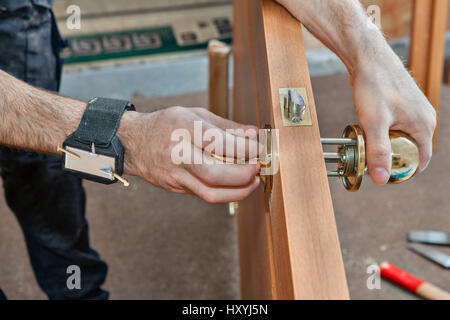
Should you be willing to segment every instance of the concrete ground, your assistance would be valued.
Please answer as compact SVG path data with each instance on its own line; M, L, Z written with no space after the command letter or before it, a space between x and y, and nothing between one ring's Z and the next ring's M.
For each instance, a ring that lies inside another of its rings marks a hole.
M225 206L207 204L192 196L172 194L137 179L132 179L132 188L125 189L119 185L106 187L85 181L88 196L87 213L90 224L92 244L109 264L109 273L104 287L111 291L111 299L240 299L236 220L228 215ZM338 181L330 177L330 184L351 297L355 299L415 299L414 295L383 280L380 290L368 290L366 286L367 277L366 268L371 264L388 260L412 273L444 288L450 290L449 272L407 250L406 234L411 229L428 229L450 231L449 207L450 167L448 156L450 149L450 117L449 113L450 87L445 87L443 92L438 149L428 170L413 180L401 185L377 187L367 177L359 193L347 193ZM22 234L16 220L1 195L0 202L0 285L10 299L44 299L45 297L39 289L30 267ZM338 136L346 124L356 121L352 106L352 91L346 74L313 78L313 84L322 137ZM182 104L188 106L206 106L206 92L137 101L137 108L142 111L151 111L162 107ZM449 253L449 248L438 248Z

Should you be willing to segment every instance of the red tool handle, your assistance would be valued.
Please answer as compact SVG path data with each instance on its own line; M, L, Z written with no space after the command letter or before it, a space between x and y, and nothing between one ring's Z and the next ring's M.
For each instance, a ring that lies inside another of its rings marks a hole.
M382 276L391 280L392 281L397 283L414 292L418 289L418 287L426 282L401 269L387 261L380 263L380 271Z
M434 285L414 276L411 274L401 269L389 262L385 261L380 264L380 271L382 276L391 280L412 291L418 295L426 299L437 300L450 300L450 294L447 292L435 286Z

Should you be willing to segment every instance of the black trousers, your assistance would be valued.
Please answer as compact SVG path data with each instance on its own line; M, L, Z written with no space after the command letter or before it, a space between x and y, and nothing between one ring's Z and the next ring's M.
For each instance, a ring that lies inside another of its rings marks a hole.
M40 286L50 299L107 299L109 294L101 288L107 273L107 265L100 258L96 251L90 248L88 223L85 217L85 193L81 180L62 171L60 157L31 153L0 147L0 169L7 203L16 216L23 231L32 266ZM32 85L54 91L59 89L62 63L59 56L63 43L56 26L51 7L53 0L0 0L0 68ZM78 266L80 271L81 289L68 289L67 280L72 275L67 273L67 268L72 265ZM0 289L0 298L5 298Z

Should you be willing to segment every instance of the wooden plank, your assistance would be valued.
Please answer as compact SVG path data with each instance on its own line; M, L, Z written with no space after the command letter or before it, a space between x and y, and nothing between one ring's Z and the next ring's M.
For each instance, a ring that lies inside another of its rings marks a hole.
M238 215L241 275L241 290L243 299L274 299L278 297L275 290L273 272L273 254L271 234L270 212L265 204L266 199L261 187L249 198L239 204ZM234 34L233 38L234 66L233 118L243 123L251 124L261 127L259 104L260 99L256 79L256 68L253 32L254 25L250 21L251 5L250 1L234 0ZM262 27L262 22L257 25Z
M446 84L449 85L450 85L450 58L448 58L447 61L447 71Z
M415 0L413 10L413 18L411 38L410 57L410 69L412 74L420 88L425 92L427 87L429 53L429 49L431 24L432 10L432 1L428 0Z
M208 45L209 67L209 105L210 111L224 118L229 118L229 91L228 86L229 74L228 70L229 64L229 57L231 50L227 44L216 40L211 40Z
M322 150L317 119L301 30L301 24L283 8L271 0L235 0L235 77L234 106L235 120L257 124L261 126L269 121L273 128L279 129L279 171L274 177L274 186L271 194L258 193L240 205L239 220L241 271L243 298L304 299L348 299L348 292ZM313 126L283 127L279 102L278 88L303 87L307 89Z
M426 94L430 102L435 108L437 116L437 127L433 137L433 145L436 149L439 123L440 109L440 105L442 86L444 69L445 49L445 38L448 10L449 0L434 0L433 2L432 21L430 35L428 71Z
M449 7L449 0L415 0L414 5L411 43L410 54L410 69L419 86L424 92L436 111L439 124L439 110L444 68L445 42L445 34L447 27L447 19ZM437 142L437 128L433 138L433 146L436 150Z

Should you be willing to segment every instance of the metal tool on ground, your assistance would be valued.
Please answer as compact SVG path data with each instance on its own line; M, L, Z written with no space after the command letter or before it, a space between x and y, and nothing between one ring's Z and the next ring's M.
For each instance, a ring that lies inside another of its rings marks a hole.
M426 299L431 300L450 300L450 293L409 273L403 270L398 267L387 261L385 261L380 264L380 271L382 276L398 284L420 296Z
M338 168L334 171L327 171L328 176L341 178L344 186L350 192L357 191L360 187L364 175L367 170L365 141L364 134L359 125L351 124L346 127L341 138L321 138L322 145L338 145L338 151L334 153L324 152L324 158L327 163L336 163ZM416 173L419 163L419 151L416 142L410 137L404 133L399 131L390 131L389 135L391 145L392 159L391 174L388 183L394 184L403 182L410 179Z
M450 246L450 233L440 231L424 230L411 230L408 234L408 239L410 242L419 243L439 245L443 245Z
M408 235L408 240L411 242L408 246L409 249L422 256L440 265L445 268L450 268L450 256L436 249L431 247L423 244L428 244L450 246L450 234L445 232L436 231L420 230L411 230Z

